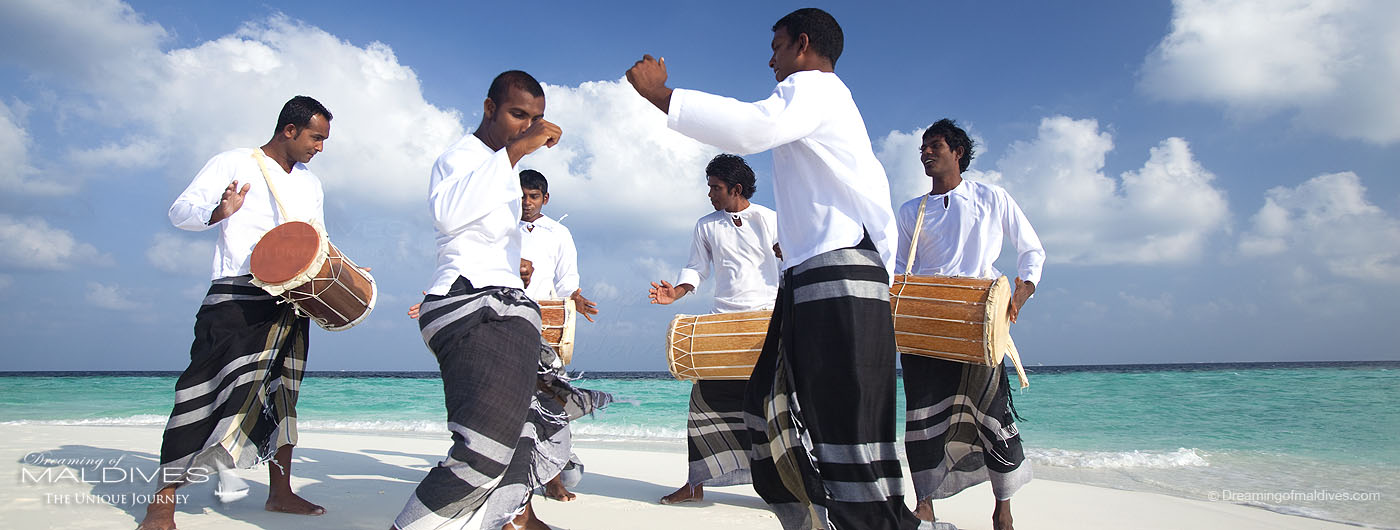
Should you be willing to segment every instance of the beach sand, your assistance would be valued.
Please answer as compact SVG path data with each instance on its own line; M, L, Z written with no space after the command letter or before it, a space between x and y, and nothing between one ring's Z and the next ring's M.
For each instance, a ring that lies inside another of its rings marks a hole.
M0 425L0 459L10 480L0 481L0 520L6 528L118 529L136 527L152 489L141 475L155 469L162 429L156 427L24 425ZM327 508L327 515L311 517L269 513L262 509L267 479L266 469L243 470L240 475L252 485L248 499L223 505L213 495L213 481L179 489L185 499L175 519L182 529L386 529L426 470L442 457L451 441L445 436L362 434L303 430L293 467L293 484L300 495ZM655 501L685 482L685 455L681 443L582 443L575 447L587 470L573 503L536 497L535 506L540 518L558 530L661 528L668 530L713 529L779 529L779 524L748 485L706 489L704 502L664 506ZM1281 514L1246 506L1036 479L1017 494L1013 504L1017 526L1024 529L1345 529L1353 526ZM940 518L968 530L990 529L991 493L986 483L935 504Z

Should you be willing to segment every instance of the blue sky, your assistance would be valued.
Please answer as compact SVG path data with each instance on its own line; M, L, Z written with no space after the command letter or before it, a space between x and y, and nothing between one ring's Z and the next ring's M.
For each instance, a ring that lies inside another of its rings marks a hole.
M602 305L598 323L579 323L574 367L587 370L662 370L664 328L675 312L705 312L703 296L667 307L646 304L647 281L672 278L685 259L691 225L708 210L702 167L718 151L665 130L664 118L621 81L624 70L645 52L666 57L673 87L697 88L747 100L763 99L775 84L766 65L772 22L801 4L740 2L675 3L546 3L533 12L496 2L487 9L364 2L277 6L249 3L14 0L0 6L0 248L0 370L179 370L186 362L194 315L207 283L214 232L188 233L170 227L164 212L205 161L219 151L264 143L282 103L296 93L316 96L335 113L330 141L310 166L325 182L327 223L335 244L362 264L374 267L382 298L369 321L344 333L313 332L310 370L429 370L436 367L403 310L418 299L435 265L431 229L424 201L429 167L439 152L477 124L487 82L503 69L523 68L547 84L547 117L565 129L562 144L522 162L551 178L552 201L544 211L568 224L577 239L585 293ZM1045 242L1049 258L1042 285L1012 331L1028 364L1400 359L1395 313L1400 309L1400 98L1400 33L1391 28L1400 6L1384 0L1345 2L1179 0L1175 2L825 3L846 31L846 49L836 69L852 90L891 182L896 205L928 188L915 154L919 130L941 117L956 118L980 144L969 177L999 183L1016 197ZM760 154L748 157L761 179L757 201L771 206L771 159ZM998 265L1014 271L1010 249Z

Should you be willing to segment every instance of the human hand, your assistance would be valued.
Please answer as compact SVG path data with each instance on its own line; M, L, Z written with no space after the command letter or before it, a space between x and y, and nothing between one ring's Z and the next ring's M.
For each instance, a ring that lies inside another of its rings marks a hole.
M557 144L562 134L562 129L557 125L544 119L540 119L532 124L522 135L509 143L507 148L512 164L517 163L522 157L531 153L542 147L550 148Z
M218 205L212 213L208 224L212 225L222 220L227 218L240 209L250 188L250 184L244 184L240 191L238 187L238 180L233 180L226 188L223 192L220 201Z
M532 262L522 258L520 261L520 275L524 283L524 286L528 287L534 268Z
M649 55L644 55L642 59L636 62L626 73L626 77L637 92L664 112L669 112L669 103L672 91L666 84L668 77L667 69L663 58L658 60Z
M597 304L584 297L579 288L569 297L575 301L575 308L577 312L581 314L590 322L594 322L592 315L598 314Z
M420 309L422 304L421 302L415 304L408 309L407 315L412 319L418 319L420 316ZM426 295L426 291L422 291L423 294Z
M690 284L684 283L678 286L674 286L664 280L659 283L655 282L651 283L652 287L649 291L649 299L652 304L666 305L674 302L678 300L694 289Z
M1027 281L1023 281L1018 277L1014 280L1015 286L1012 298L1008 307L1008 315L1010 322L1016 323L1021 308L1034 292L1035 288L1034 284Z

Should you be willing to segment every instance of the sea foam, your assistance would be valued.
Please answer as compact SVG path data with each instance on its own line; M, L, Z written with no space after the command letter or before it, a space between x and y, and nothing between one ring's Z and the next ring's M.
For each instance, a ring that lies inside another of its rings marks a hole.
M1205 467L1210 465L1203 452L1193 448L1180 448L1174 451L1132 451L1118 452L1096 451L1078 451L1049 448L1049 449L1031 447L1026 449L1027 457L1039 464L1067 468L1090 469L1165 469L1189 467Z

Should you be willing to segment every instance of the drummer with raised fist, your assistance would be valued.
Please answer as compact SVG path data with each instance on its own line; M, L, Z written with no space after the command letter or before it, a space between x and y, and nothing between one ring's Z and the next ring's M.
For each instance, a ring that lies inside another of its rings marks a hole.
M694 228L689 259L673 284L664 281L652 282L648 295L652 304L670 304L691 293L706 279L714 278L713 313L726 313L772 309L778 287L778 268L777 219L773 210L750 201L756 191L756 176L743 158L730 154L720 154L712 159L705 169L709 200L715 211L700 218ZM687 424L688 475L686 484L659 500L663 505L704 499L704 485L725 486L752 483L748 451L752 446L743 419L744 393L748 380L696 380L691 391Z
M225 470L269 462L269 490L265 510L304 515L322 515L325 509L296 495L290 487L291 455L298 438L295 406L307 359L309 319L297 316L293 307L252 284L249 260L253 248L266 232L290 219L324 225L322 184L306 165L321 150L330 135L331 112L313 98L299 95L283 104L272 139L259 148L236 148L211 157L167 212L174 227L194 231L217 228L211 285L196 316L190 363L177 380L174 406L163 436L157 480L159 487L139 530L174 529L175 489L188 482L206 482ZM228 478L215 493L226 502L248 495L241 480ZM285 212L278 209L269 190L269 180L278 191Z
M992 521L996 530L1012 529L1010 498L1033 474L1025 458L1009 395L1009 380L1004 366L990 367L903 353L901 357L907 406L905 445L917 497L916 516L927 521L935 520L932 500L946 498L983 481L990 481L995 499ZM972 140L953 120L941 119L923 132L920 159L931 182L931 192L903 203L897 214L900 243L895 270L920 275L956 276L995 279L1002 274L993 266L1008 238L1017 250L1017 276L1007 314L1013 323L1039 283L1046 254L1037 235L1019 206L1001 186L962 178L975 154ZM913 240L921 209L923 213L917 241ZM912 247L915 258L911 268L906 265Z

